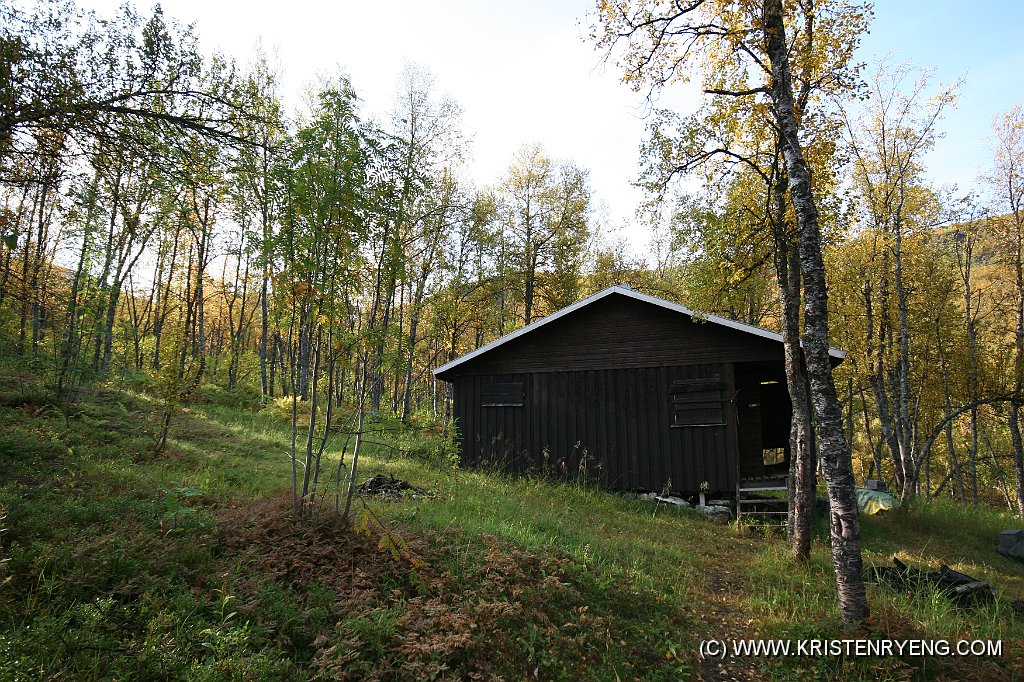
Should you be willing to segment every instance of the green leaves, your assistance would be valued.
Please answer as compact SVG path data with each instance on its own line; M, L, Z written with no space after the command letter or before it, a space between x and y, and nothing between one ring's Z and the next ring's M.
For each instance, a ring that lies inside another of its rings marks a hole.
M586 171L569 162L557 163L548 157L539 145L524 145L516 156L496 194L496 217L500 232L495 255L499 276L504 280L506 289L515 292L517 309L522 311L520 321L528 324L536 317L567 305L579 299L582 257L590 235L590 192ZM540 310L539 301L546 301L549 307Z

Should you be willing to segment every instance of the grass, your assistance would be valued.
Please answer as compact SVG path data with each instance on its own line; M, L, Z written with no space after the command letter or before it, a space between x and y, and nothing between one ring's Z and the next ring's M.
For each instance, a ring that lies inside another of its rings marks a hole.
M178 416L165 454L153 458L157 405L141 390L118 380L92 389L70 420L53 408L35 369L0 368L0 503L6 516L0 551L0 679L384 679L407 678L677 679L735 677L793 679L827 675L843 679L1011 678L1024 660L1024 625L1009 602L1024 595L1024 569L994 552L995 533L1020 522L1002 513L944 503L916 504L863 522L865 563L888 564L893 556L923 568L943 563L990 582L1001 596L997 605L963 610L930 591L909 594L869 584L872 621L852 632L840 625L825 528L819 527L811 563L796 567L778 534L753 534L665 506L655 506L583 486L453 469L428 429L401 432L388 423L365 454L363 474L386 473L413 482L421 494L401 502L369 501L364 534L330 523L295 523L288 518L289 428L279 410L237 407L220 391L210 391ZM700 660L699 641L711 637L1002 639L1002 658L804 658Z

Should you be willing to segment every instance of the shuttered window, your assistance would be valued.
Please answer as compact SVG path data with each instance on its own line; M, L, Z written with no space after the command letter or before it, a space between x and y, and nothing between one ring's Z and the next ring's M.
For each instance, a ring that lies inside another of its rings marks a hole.
M725 424L724 386L720 377L690 379L673 381L671 387L672 427L719 426Z
M523 382L512 382L510 383L492 383L483 385L481 391L481 406L486 407L517 407L523 405Z

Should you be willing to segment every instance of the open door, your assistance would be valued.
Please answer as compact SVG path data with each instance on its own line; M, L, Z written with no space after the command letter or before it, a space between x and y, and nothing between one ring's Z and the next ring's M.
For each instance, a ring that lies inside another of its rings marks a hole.
M758 382L747 382L738 386L736 394L737 436L740 479L764 477L766 473L763 455L761 390Z

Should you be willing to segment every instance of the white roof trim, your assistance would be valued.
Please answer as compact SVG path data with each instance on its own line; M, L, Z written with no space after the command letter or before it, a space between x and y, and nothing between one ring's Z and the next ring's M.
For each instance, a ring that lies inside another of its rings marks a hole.
M659 306L666 309L757 336L782 343L783 339L781 334L752 325L739 322L715 315L696 312L684 306L619 285L615 285L602 290L527 326L499 338L477 349L433 370L434 375L444 372L556 320L592 303L613 294L618 294ZM846 357L846 351L830 347L829 355L841 360Z

